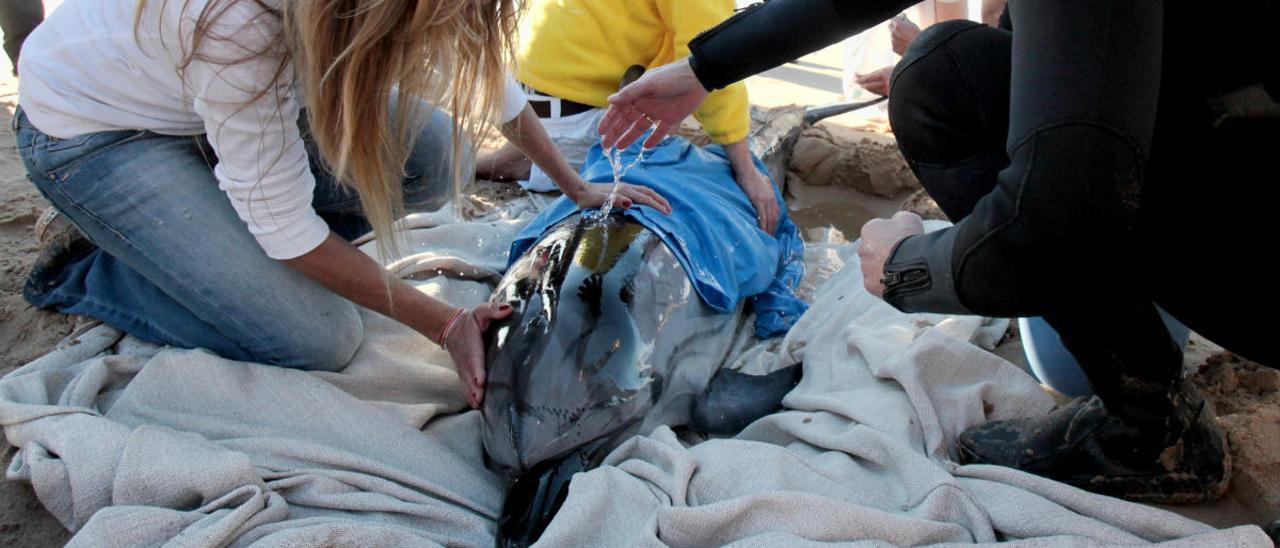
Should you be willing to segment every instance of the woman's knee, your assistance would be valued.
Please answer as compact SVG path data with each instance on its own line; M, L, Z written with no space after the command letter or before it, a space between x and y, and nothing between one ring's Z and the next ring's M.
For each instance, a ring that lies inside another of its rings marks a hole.
M262 360L269 365L307 370L336 372L342 370L351 360L364 339L364 326L357 308L347 300L324 309L307 317L286 318L276 329L277 333L266 336L269 347L275 347Z
M451 197L454 189L454 182L458 174L474 173L474 155L471 144L459 135L461 141L455 144L453 136L453 120L449 115L424 103L422 107L420 129L414 140L405 168L406 177L404 190L406 208L411 211L430 211L438 209Z

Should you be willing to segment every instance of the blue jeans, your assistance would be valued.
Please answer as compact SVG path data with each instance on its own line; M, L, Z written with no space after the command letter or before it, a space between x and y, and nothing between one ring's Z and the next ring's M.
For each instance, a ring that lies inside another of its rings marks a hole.
M203 136L167 136L148 131L105 131L61 140L37 130L19 109L13 120L18 149L32 181L46 198L98 247L27 287L26 297L34 306L94 317L146 341L187 348L205 348L229 359L308 369L337 370L345 366L363 339L363 324L355 305L286 265L268 257L253 238L214 178L215 155ZM409 157L404 185L406 206L410 211L436 210L448 199L452 186L451 120L439 110L425 110L429 119ZM338 235L350 239L368 231L357 197L323 168L309 142L316 183L312 205Z

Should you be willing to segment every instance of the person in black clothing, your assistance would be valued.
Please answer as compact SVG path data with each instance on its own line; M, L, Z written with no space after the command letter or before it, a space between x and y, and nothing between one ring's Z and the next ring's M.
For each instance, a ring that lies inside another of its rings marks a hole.
M1273 157L1280 150L1279 65L1274 62L1278 0L1229 0L1209 11L1193 3L1152 0L1009 0L1012 32L965 22L940 23L919 35L892 76L890 120L908 164L956 226L924 235L919 218L907 213L865 225L860 250L866 288L903 311L1008 316L1045 316L1082 365L1096 394L1039 418L986 423L962 434L956 445L960 462L1010 466L1099 492L1143 501L1192 502L1215 498L1226 488L1230 473L1225 438L1195 388L1183 378L1181 352L1162 325L1156 304L1207 338L1262 364L1280 367L1280 356L1268 333L1280 293L1264 266L1273 232L1266 209L1275 206L1279 181ZM901 11L915 0L776 0L749 8L692 41L690 58L660 68L615 95L600 127L604 146L628 145L655 123L650 145L669 133L708 92L855 34Z
M41 0L0 0L0 29L3 33L4 49L12 64L15 76L17 71L20 49L27 36L44 20L44 9Z

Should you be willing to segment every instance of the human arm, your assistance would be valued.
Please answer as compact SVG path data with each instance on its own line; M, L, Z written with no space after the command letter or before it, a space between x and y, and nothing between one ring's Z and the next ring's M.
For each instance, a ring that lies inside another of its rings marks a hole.
M298 124L301 109L294 91L292 72L273 54L272 44L253 41L270 39L280 29L271 27L274 18L264 17L247 2L229 6L182 75L192 93L193 110L203 119L207 139L217 158L213 176L258 245L268 256L294 268L339 295L395 318L441 344L443 326L457 309L418 293L400 281L384 282L384 271L370 258L333 234L311 206L315 182ZM490 319L503 315L494 309L486 308L471 313L451 331L449 350L457 366L467 400L474 404L483 396L483 348L474 332ZM261 51L265 54L244 60L245 51Z
M893 52L900 56L904 55L906 50L910 45L917 38L921 31L920 27L905 16L905 14L900 14L892 19L890 23L891 45Z
M888 66L871 72L866 74L855 74L855 82L871 93L884 97L889 96L890 83L895 66Z
M385 279L386 271L370 257L331 232L321 244L307 253L282 261L331 291L359 305L389 317L411 328L447 349L453 360L462 384L463 394L471 407L476 408L483 402L485 379L484 347L482 335L491 321L502 319L511 313L510 306L490 303L482 304L465 312L446 333L446 327L460 309L431 297L399 279Z
M501 126L501 133L534 163L540 167L565 195L582 208L599 207L607 201L612 185L608 183L587 183L573 170L553 143L528 102L516 117ZM619 188L615 207L626 209L634 203L647 205L665 214L671 213L671 207L667 200L650 188L624 183Z
M780 215L780 210L772 181L757 168L749 148L747 139L723 145L738 184L754 206L759 227L764 231L772 235L776 228Z
M690 55L689 44L701 33L732 16L735 4L734 0L705 0L693 2L686 0L658 0L655 4L671 38L671 55L659 58L682 58ZM748 135L750 120L747 89L744 83L739 82L711 92L698 106L693 114L713 143L725 145L742 141Z
M766 4L758 4L744 10L692 40L689 45L691 56L654 70L609 98L611 105L600 127L605 146L629 146L653 124L657 123L657 130L646 141L646 146L653 146L669 133L702 102L710 90L721 88L827 46L885 20L913 4L911 0L775 0Z

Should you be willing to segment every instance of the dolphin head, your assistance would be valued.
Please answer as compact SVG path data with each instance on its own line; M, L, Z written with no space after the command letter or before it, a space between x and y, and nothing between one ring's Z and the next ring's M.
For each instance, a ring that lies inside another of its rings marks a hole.
M509 318L490 327L486 360L487 373L483 438L488 456L515 477L542 463L560 459L587 444L637 428L660 386L660 379L643 359L653 342L644 340L632 315L633 281L643 262L646 245L658 241L640 225L617 215L601 219L571 219L552 229L514 264L496 290L493 301L510 303L516 310Z

